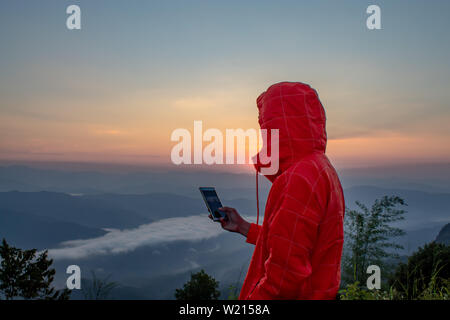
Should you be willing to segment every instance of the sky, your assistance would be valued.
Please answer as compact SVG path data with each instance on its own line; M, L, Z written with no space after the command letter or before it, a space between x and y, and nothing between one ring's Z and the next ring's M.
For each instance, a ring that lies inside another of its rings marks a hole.
M448 38L450 1L376 1L353 0L331 1L136 1L32 1L0 1L0 160L108 162L150 164L170 164L170 152L175 143L169 139L174 129L183 128L193 131L193 120L202 120L204 129L258 128L255 98L271 84L282 81L302 81L316 89L326 110L328 139L327 154L338 167L430 162L450 162L450 105L450 42ZM81 30L67 30L66 7L75 3L81 7ZM368 30L366 7L375 3L381 7L381 30Z

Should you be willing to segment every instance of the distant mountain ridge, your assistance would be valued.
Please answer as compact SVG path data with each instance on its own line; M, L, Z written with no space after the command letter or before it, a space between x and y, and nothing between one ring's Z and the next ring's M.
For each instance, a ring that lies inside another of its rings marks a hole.
M86 171L55 170L43 169L15 165L13 166L0 166L0 191L6 192L15 190L29 192L46 191L83 194L103 194L107 193L122 194L134 194L167 193L189 196L197 196L199 186L214 186L226 192L223 196L230 198L240 197L244 193L250 195L254 195L254 176L250 174L240 174L221 172L195 171L170 171L166 172L156 171L130 172L108 172ZM261 191L269 188L269 183L261 178L260 185Z
M398 224L408 229L416 229L433 227L437 226L441 226L446 223L450 222L450 193L434 193L415 190L402 189L384 188L369 186L355 186L344 190L346 206L350 208L356 208L355 201L359 201L370 207L375 200L385 195L389 196L394 195L401 197L406 201L407 205L401 208L407 211L405 215L405 220Z
M159 192L166 192L189 196L196 196L196 187L210 185L220 188L227 198L236 198L244 195L248 197L254 195L254 176L252 171L240 174L227 172L218 172L201 170L148 168L141 171L98 171L91 166L81 165L71 171L70 167L60 165L58 169L47 169L24 165L0 165L0 191L10 191L14 190L25 191L49 191L71 193L94 194L110 193L129 194L145 194ZM369 185L383 188L406 189L413 189L428 192L443 192L450 193L450 163L439 163L437 164L425 164L360 168L339 169L338 173L345 189L360 185ZM265 179L260 179L260 191L267 191L270 187L270 183Z
M39 216L48 217L63 221L75 223L88 227L101 228L124 228L137 227L138 225L151 222L151 220L141 216L129 210L117 207L104 201L93 199L86 199L82 197L76 197L63 193L49 192L45 191L37 192L24 192L12 191L10 192L0 192L0 210L14 211L33 214Z
M446 245L450 245L450 223L448 223L442 228L437 236L435 241Z
M96 228L83 226L75 223L64 221L49 217L45 217L28 213L11 211L2 209L0 212L0 240L4 238L7 239L8 243L16 247L30 249L35 248L39 250L57 246L62 242L75 239L86 239L99 237L105 235L106 231Z

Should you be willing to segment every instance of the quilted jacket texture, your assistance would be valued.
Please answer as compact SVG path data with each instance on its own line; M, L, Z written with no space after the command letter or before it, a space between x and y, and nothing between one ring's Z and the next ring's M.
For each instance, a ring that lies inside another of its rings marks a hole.
M247 236L247 242L256 245L240 295L240 299L335 299L340 283L340 266L343 243L343 223L345 208L342 188L337 174L325 153L327 137L325 128L326 116L316 91L306 84L293 82L283 82L271 86L258 97L259 121L261 129L279 129L279 169L277 174L267 177L272 183L266 204L263 225L252 224ZM261 166L258 162L255 166L258 172Z

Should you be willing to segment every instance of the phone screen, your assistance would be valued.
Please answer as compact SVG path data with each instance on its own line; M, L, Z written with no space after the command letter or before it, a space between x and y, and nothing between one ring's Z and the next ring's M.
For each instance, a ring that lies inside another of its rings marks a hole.
M225 217L224 213L223 213L218 210L222 205L220 199L219 199L215 189L211 187L203 187L199 188L205 202L212 216L214 221L218 221L220 217Z

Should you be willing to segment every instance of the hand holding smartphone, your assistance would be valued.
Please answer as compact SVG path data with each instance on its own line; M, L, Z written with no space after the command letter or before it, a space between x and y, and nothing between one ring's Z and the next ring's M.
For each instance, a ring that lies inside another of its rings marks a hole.
M200 187L199 189L205 202L206 206L212 217L213 221L219 222L221 217L222 218L226 219L227 217L225 213L219 210L222 206L221 202L218 196L214 187Z

